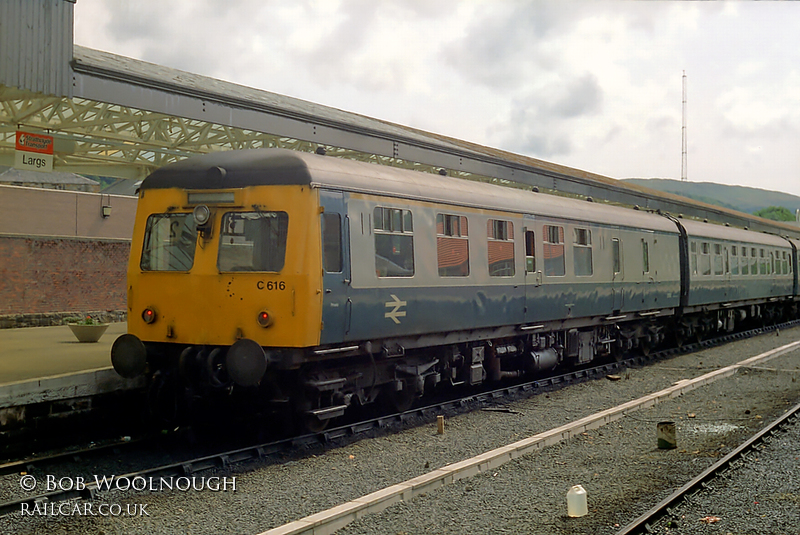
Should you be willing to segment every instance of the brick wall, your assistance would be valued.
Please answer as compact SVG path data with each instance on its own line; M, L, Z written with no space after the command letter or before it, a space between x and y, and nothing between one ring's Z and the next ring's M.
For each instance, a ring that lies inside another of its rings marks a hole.
M126 275L130 244L130 240L79 238L6 236L0 235L0 326L44 325L58 323L63 316L90 313L111 312L112 317L124 314L126 307Z
M64 317L88 314L109 321L124 321L126 309L126 270L134 219L138 199L134 197L0 185L0 328L53 325L61 324ZM103 214L103 206L111 206L111 215Z

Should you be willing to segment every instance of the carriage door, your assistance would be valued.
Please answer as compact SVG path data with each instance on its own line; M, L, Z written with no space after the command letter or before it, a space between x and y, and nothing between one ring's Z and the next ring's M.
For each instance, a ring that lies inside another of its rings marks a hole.
M612 237L611 241L612 257L612 311L620 311L624 305L624 267L622 243L620 237L617 235Z
M320 204L323 209L320 217L322 247L323 287L323 298L321 344L336 343L344 340L349 332L352 303L350 298L351 282L349 243L349 225L344 194L339 192L320 190Z
M536 253L536 237L532 218L525 218L526 226L523 226L525 254L525 311L524 315L525 321L535 321L536 317L536 299L541 296L542 272L537 264Z
M722 248L723 273L725 281L725 299L731 299L736 294L731 275L730 262L730 252L729 247L726 243Z

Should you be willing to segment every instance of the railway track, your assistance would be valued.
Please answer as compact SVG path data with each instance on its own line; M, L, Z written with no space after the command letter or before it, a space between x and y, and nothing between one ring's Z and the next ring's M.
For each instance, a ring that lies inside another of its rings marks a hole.
M407 502L414 499L416 503L408 508L417 508L416 500L438 491L441 487L479 476L498 476L502 465L567 439L587 437L592 430L596 430L635 411L651 408L657 404L675 399L714 382L734 375L738 369L754 366L798 349L800 340L745 360L733 365L720 368L690 380L681 381L670 387L617 406L484 453L475 457L452 464L403 482L358 498L318 513L266 531L261 535L301 535L314 532L331 532L369 514L378 513L400 501ZM563 527L570 532L577 532L582 524L569 525L562 521ZM546 533L557 533L561 531L551 525ZM530 529L538 526L530 525L523 532L542 533ZM359 532L365 527L361 525L353 532ZM455 491L454 494L463 496L463 491ZM517 493L522 489L516 486ZM585 532L597 532L591 529Z
M140 435L144 427L140 417L140 396L130 391L100 394L92 397L84 397L25 405L18 409L25 414L24 423L12 423L0 429L0 461L45 455L55 451L86 447L90 444L100 444L115 440L123 436Z
M56 453L34 456L11 461L0 464L0 476L8 475L17 473L34 471L47 464L55 464L63 462L70 459L81 458L90 458L140 442L142 438L133 439L130 437L125 437L121 439L101 444L75 448L70 448Z
M601 377L635 363L641 363L644 358L637 357L617 363L608 364L479 393L453 400L448 400L403 412L353 423L317 433L312 433L223 452L119 475L117 478L126 480L175 477L186 477L212 469L224 469L234 464L261 460L300 448L312 448L348 440L354 440L375 430L385 430L414 424L418 421L429 421L438 414L469 410L469 407L505 400L515 396L531 395L564 387L580 382ZM18 473L35 472L40 465L50 465L60 462L71 462L75 456L100 455L112 450L126 447L134 442L120 442L99 448L88 448L35 458L24 459L0 465L0 475ZM32 507L37 503L50 503L78 499L93 500L103 485L90 481L83 489L55 490L0 505L0 517L18 511L24 506Z
M796 405L755 435L662 501L621 530L617 535L643 535L657 532L653 528L658 521L665 525L665 529L678 526L681 521L679 507L681 503L689 500L697 494L711 488L714 480L723 477L727 477L730 471L738 468L762 444L778 433L783 428L800 423L800 404ZM715 517L707 517L710 524Z
M720 344L798 325L800 320L775 326L755 329L749 331L727 335L711 340L653 353L647 356L637 356L617 362L573 371L563 374L476 393L454 400L447 400L393 415L389 415L353 423L324 431L217 453L183 461L127 473L117 477L132 480L136 478L186 477L213 469L225 469L235 464L266 459L300 448L313 448L357 439L374 431L412 425L416 422L429 422L439 414L463 411L469 408L555 390L580 382L606 376L627 368L640 366L679 353L687 353ZM4 516L19 510L25 504L30 507L38 503L49 503L77 499L91 500L95 498L102 485L91 482L81 489L58 490L27 497L0 505L0 516ZM95 451L88 450L80 452L72 451L41 458L32 458L20 460L0 466L2 473L9 474L35 471L40 463L68 462L77 455L95 455ZM107 446L112 448L128 447L124 442Z

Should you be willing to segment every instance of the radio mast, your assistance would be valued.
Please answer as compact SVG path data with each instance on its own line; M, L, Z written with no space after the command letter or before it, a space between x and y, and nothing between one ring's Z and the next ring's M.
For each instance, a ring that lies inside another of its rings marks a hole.
M681 175L681 182L687 181L687 135L686 116L687 94L687 78L684 69L682 79L682 152Z

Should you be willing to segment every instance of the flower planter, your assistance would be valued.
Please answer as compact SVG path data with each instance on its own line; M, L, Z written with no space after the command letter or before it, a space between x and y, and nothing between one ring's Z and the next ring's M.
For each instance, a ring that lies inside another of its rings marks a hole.
M94 325L76 324L67 324L79 342L87 342L85 343L97 342L107 329L110 324L98 324Z

